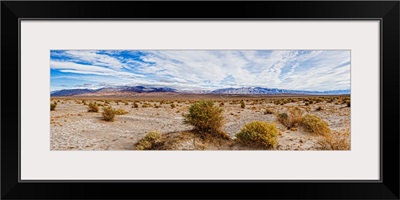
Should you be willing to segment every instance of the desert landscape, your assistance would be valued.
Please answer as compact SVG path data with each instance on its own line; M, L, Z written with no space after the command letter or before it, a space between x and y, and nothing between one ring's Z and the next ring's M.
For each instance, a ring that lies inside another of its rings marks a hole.
M277 150L288 151L351 150L351 132L350 50L216 50L50 50L50 150L59 151L111 151L173 150L217 151L251 150L256 151Z
M162 95L150 95L134 97L117 98L113 97L61 97L51 98L51 103L57 105L51 113L50 123L51 127L51 150L186 150L319 150L350 150L350 96L280 96L250 95ZM190 106L196 103L200 99L213 102L214 106L222 109L223 124L220 129L229 136L228 138L209 136L204 137L204 134L196 134L192 125L184 123L184 115L188 114ZM278 132L276 138L278 144L274 147L268 147L238 142L235 135L241 130L244 125L255 121L267 122L276 125ZM301 125L301 118L307 115L316 116L326 122L330 131L327 135L313 133L305 127ZM157 137L159 144L152 147L143 148L137 146L150 133L159 133ZM118 112L113 121L107 121L102 118L103 109L110 106ZM299 119L287 119L284 117L290 115L295 110L300 111ZM90 105L96 104L97 112L90 112ZM290 124L290 120L300 120L294 124Z

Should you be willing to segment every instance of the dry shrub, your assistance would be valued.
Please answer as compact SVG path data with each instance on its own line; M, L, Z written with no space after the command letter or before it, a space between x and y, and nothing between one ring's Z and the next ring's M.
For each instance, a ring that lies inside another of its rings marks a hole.
M151 104L146 102L144 104L143 102L142 108L152 107L151 106Z
M297 107L295 107L290 109L289 108L288 114L286 113L280 113L278 116L278 121L282 123L284 125L289 128L294 127L298 127L301 122L303 113L304 112Z
M135 102L132 107L133 108L138 108L139 107L138 103Z
M241 107L241 108L245 108L246 105L245 104L243 100L240 101Z
M51 103L50 106L50 110L53 111L54 111L57 105L57 103Z
M88 106L88 112L98 112L99 109L97 104L94 102L90 102Z
M273 114L274 112L268 108L266 108L264 112L264 114Z
M305 130L313 134L317 135L321 135L323 136L329 134L331 131L328 125L328 123L317 116L309 114L305 114L307 115L303 116L301 122L301 126L305 128Z
M115 114L118 115L124 115L128 113L129 112L122 109L117 109L116 111L115 109Z
M109 107L105 107L103 108L103 112L102 114L103 120L108 121L112 121L110 122L114 121L114 120L116 113L115 109L113 109L110 105Z
M279 132L274 123L270 123L258 121L254 121L243 126L240 132L235 135L237 141L246 145L253 146L260 146L268 148L276 148L278 143L276 138L279 133Z
M156 148L160 142L161 138L161 134L159 132L156 131L148 133L145 137L138 141L138 142L136 145L136 149L139 150L152 150Z
M289 117L287 113L279 113L277 117L278 117L278 121L281 122L284 126L289 127L290 127Z
M184 124L188 124L193 125L196 132L216 135L225 137L226 139L230 137L225 133L221 129L224 123L223 120L223 109L219 107L215 106L213 101L204 101L202 100L198 102L193 104L189 108L189 113L183 115L184 119Z
M320 138L317 143L318 144L320 145L319 149L324 150L350 150L350 131L348 130L344 131L333 131L329 134Z
M350 100L346 100L346 104L348 108L349 106L350 108L351 104Z

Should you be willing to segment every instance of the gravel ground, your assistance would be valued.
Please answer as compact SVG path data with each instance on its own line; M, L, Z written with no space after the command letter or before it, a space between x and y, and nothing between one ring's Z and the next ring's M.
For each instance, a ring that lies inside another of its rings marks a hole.
M158 131L162 133L180 132L184 131L191 130L191 126L182 124L183 120L182 113L186 113L190 104L189 102L174 103L178 106L172 109L169 104L160 105L160 108L154 108L154 102L149 102L152 106L147 108L143 108L141 103L139 108L132 108L132 101L128 105L112 103L113 108L120 108L129 112L125 115L117 115L114 122L106 122L101 119L102 108L98 113L93 113L87 112L87 105L79 104L74 100L60 100L55 111L51 111L51 136L50 140L51 146L51 150L134 150L136 142L152 131ZM252 105L249 102L243 110L239 104L226 103L222 106L224 109L224 117L226 121L223 130L229 134L232 138L241 128L245 124L256 120L276 123L280 133L278 137L278 150L315 150L317 137L306 132L300 128L296 131L289 130L277 121L275 115L271 114L263 114L266 107L278 113L284 111L289 108L294 106L298 106L306 112L316 115L327 121L332 130L344 130L350 128L350 108L343 105L336 105L332 103L319 103L308 106L296 103L289 103L282 106L278 106L273 104L258 104ZM314 111L319 106L324 108L320 111Z

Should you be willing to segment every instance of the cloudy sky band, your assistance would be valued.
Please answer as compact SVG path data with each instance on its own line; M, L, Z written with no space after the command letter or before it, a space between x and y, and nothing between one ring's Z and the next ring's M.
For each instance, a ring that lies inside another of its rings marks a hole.
M82 88L89 88L93 89L107 86L128 85L138 85L160 87L170 87L178 89L215 89L231 87L260 87L322 91L333 90L350 89L350 50L344 50L208 50L97 50L51 50L50 55L51 81L51 90Z

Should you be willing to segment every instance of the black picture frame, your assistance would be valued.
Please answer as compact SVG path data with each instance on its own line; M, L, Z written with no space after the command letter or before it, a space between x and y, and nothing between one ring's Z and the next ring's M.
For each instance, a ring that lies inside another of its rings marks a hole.
M399 199L399 13L400 3L396 1L285 1L255 1L251 2L227 1L212 2L208 1L199 2L177 1L173 2L161 1L149 1L145 2L133 1L69 1L1 1L1 95L2 112L1 121L1 199L8 199L183 199L195 198L200 199L208 198L229 199L359 199ZM234 20L300 19L316 20L325 19L345 20L354 19L381 19L381 117L381 181L333 181L329 182L321 181L187 181L98 182L92 181L28 182L19 182L19 141L18 134L20 130L19 115L21 111L20 102L20 80L16 78L19 71L19 19L136 19L213 20L217 19ZM154 192L148 193L147 188Z

